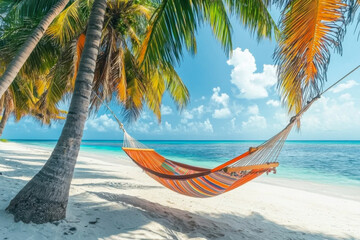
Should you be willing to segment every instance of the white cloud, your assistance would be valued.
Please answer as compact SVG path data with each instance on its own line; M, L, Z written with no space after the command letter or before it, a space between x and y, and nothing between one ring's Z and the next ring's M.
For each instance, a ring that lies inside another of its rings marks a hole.
M135 124L131 124L129 127L129 128L131 131L132 132L146 133L153 132L156 130L158 130L158 126L153 127L152 125L155 123L151 122L148 122L148 120L144 121L143 122L140 118Z
M284 109L280 109L274 114L273 119L273 125L272 129L282 129L289 123L290 117L286 112Z
M231 116L231 113L229 109L227 108L224 108L220 109L215 109L214 113L212 115L213 118L221 119L223 118L227 118Z
M89 119L86 123L85 128L85 130L90 129L94 130L98 132L117 131L119 131L119 127L117 123L112 119L110 115L104 114L100 116L93 119Z
M186 127L188 132L208 132L213 133L213 127L209 119L207 119L203 122L200 121L196 122L191 122L187 123Z
M256 105L249 106L247 111L250 116L247 121L243 121L242 124L243 131L244 130L250 130L265 129L267 125L267 121L266 121L265 117L261 116L260 113L258 106L255 104Z
M228 106L229 99L229 95L225 93L221 93L220 95L220 89L221 91L220 87L215 87L217 88L213 88L213 95L211 96L211 100L225 107Z
M269 100L265 103L268 105L272 105L270 106L276 107L280 106L280 101L274 100L270 99L272 100Z
M238 116L244 109L245 108L241 105L239 105L235 102L233 102L230 108L233 115Z
M242 128L245 129L252 129L256 130L261 129L265 129L267 127L267 123L265 118L263 116L255 115L254 116L250 116L248 120L243 122L242 123Z
M258 115L259 113L259 109L257 105L255 104L256 105L249 106L248 109L248 113L251 115Z
M183 123L187 123L189 119L190 120L193 119L193 114L188 111L189 110L184 110L181 115L182 115L182 117L181 122Z
M331 88L331 92L336 93L337 93L341 92L345 90L353 87L358 85L360 84L353 80L351 80L346 81L348 82L342 83L338 85L332 89Z
M220 108L215 109L212 115L213 118L227 118L231 116L231 112L228 106L229 102L229 95L225 93L221 93L220 95L220 87L215 87L217 88L213 88L213 94L211 97L212 102Z
M142 123L144 124L137 124L136 127L136 131L143 133L149 133L150 129L150 124Z
M201 117L201 116L204 112L204 105L201 105L197 107L192 109L192 113L196 115L197 117Z
M352 100L352 96L348 93L347 93L340 95L339 99L343 101L348 101Z
M168 115L172 114L172 110L171 107L165 105L161 105L161 114L164 115Z
M331 131L336 131L341 132L347 130L353 132L360 132L360 114L359 103L355 103L352 99L350 93L344 96L339 98L330 98L324 96L312 105L312 108L305 113L302 118L302 129L310 131L318 130Z
M244 98L251 99L264 98L268 97L267 88L271 87L277 82L276 71L276 66L272 65L268 65L264 64L262 73L255 73L257 69L254 56L250 52L247 48L243 52L240 48L236 48L233 52L232 56L227 62L228 66L229 65L235 66L234 67L231 73L231 82L239 89L240 93L239 97Z
M173 130L172 129L172 125L166 121L165 124L165 129L169 131Z
M205 112L205 108L204 105L200 105L200 106L193 108L189 110L186 110L182 111L181 116L181 122L183 123L187 123L189 120L197 118L198 119L200 119L204 113Z
M182 121L181 123L174 127L169 123L165 121L165 128L163 128L169 132L178 133L213 133L213 127L209 119L207 118L206 120L202 121L196 121L187 120L186 122ZM162 131L162 126L161 129Z

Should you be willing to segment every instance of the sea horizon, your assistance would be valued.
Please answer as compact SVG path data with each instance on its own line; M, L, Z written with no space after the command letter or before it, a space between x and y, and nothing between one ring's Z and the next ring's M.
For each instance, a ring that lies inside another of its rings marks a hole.
M139 141L152 141L150 142L156 141L161 142L172 141L187 142L185 141L202 142L219 142L217 141L226 142L264 142L268 140L269 139L258 139L254 140L248 139L241 139L237 140L233 139L229 140L219 139L220 140L210 139L203 140L199 139L190 140L182 139L136 139ZM306 140L300 139L298 140L286 140L286 142L360 142L360 139L354 139L356 140L348 139L343 139L339 140L333 139L308 139ZM58 139L12 139L10 138L5 140L12 141L58 141ZM82 139L82 141L124 141L121 139Z

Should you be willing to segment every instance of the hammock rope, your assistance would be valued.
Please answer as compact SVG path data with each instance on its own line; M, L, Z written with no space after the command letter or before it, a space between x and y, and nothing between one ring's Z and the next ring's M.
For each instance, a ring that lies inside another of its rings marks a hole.
M342 81L353 72L360 68L360 64L310 101L296 114L292 117L286 127L274 136L268 140L256 147L250 147L248 151L212 169L196 167L170 160L162 156L153 149L149 148L129 135L121 122L107 104L94 92L95 96L104 103L107 108L116 120L124 133L123 150L131 159L151 177L166 187L178 193L193 197L212 197L232 190L259 176L264 173L275 172L275 168L280 164L277 161L279 155L289 134L296 123L301 117L312 105L316 101L325 93Z

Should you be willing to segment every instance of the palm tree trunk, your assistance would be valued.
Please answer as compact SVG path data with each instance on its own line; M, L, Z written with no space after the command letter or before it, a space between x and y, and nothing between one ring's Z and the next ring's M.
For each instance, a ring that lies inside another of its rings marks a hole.
M0 124L0 138L2 134L7 121L10 115L10 111L8 111L6 107L5 107L2 117Z
M32 222L37 223L43 223L55 221L65 218L70 186L79 150L84 127L87 118L96 62L106 8L106 0L95 0L92 9L90 16L83 53L81 58L73 95L65 124L58 142L49 159L44 166L22 190L17 195L11 202L6 210L14 215L16 221L22 221L26 223Z
M14 58L7 67L5 71L0 79L0 98L9 87L28 58L40 40L51 23L54 19L65 7L70 0L59 0L49 11L41 21L19 50Z

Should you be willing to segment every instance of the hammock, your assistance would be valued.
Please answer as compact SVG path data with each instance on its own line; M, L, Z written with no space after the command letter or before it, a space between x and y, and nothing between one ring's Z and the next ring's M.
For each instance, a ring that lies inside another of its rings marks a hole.
M234 189L263 174L264 173L275 172L275 168L280 164L276 160L281 150L288 135L296 122L300 117L302 113L306 111L317 98L315 98L300 112L296 116L291 119L289 124L279 133L267 141L257 147L251 147L248 151L221 165L212 169L202 168L188 165L168 159L158 153L153 149L147 147L133 138L124 130L124 138L123 151L141 168L151 177L164 186L178 193L188 196L202 198L216 196Z
M257 147L252 147L246 152L212 169L196 167L170 160L161 155L154 150L137 141L126 132L122 124L111 109L105 104L119 124L120 128L124 131L124 136L123 151L148 175L164 186L178 193L193 197L203 198L216 196L234 189L250 181L264 173L275 172L278 165L277 159L284 144L291 130L301 117L320 96L337 84L353 72L360 67L359 65L316 97L310 101L294 116L290 120L289 124L281 131L273 137Z

